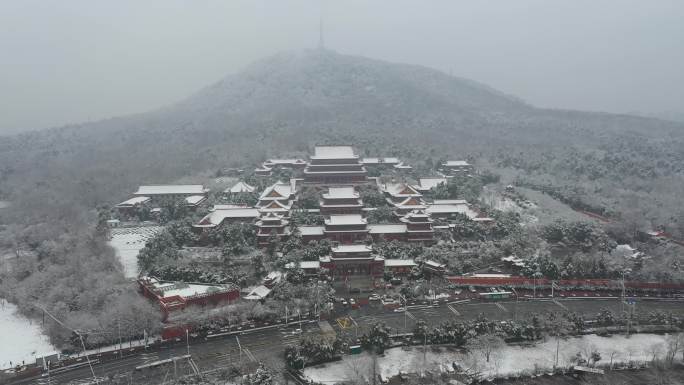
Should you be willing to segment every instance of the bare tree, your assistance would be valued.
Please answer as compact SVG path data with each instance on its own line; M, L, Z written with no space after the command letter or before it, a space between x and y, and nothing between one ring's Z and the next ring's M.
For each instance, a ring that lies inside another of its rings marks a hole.
M505 344L504 340L500 337L496 335L492 334L484 334L476 337L472 339L468 342L467 347L472 351L476 351L480 352L485 359L488 364L493 352L498 349L504 346Z

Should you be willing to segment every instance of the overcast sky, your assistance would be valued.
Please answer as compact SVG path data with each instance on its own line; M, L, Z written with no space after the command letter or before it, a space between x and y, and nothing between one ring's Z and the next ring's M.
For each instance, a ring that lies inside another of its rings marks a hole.
M617 112L659 113L665 111L684 112L684 0L570 0L432 1L370 0L304 1L264 0L127 0L105 1L81 0L1 0L0 5L0 132L40 128L145 111L180 99L259 58L281 51L316 47L318 42L319 16L323 16L326 47L341 52L400 62L420 64L479 81L539 106Z

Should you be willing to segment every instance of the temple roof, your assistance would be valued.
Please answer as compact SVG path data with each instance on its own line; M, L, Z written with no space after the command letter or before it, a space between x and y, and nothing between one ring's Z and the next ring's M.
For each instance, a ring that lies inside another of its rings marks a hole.
M447 183L447 179L443 177L435 177L431 178L420 178L419 181L419 188L424 190L428 190L437 186L442 183L446 184Z
M148 202L152 198L145 196L136 196L118 204L117 207L122 207L133 206L138 204L142 204Z
M350 244L348 245L339 245L332 248L332 253L353 253L368 252L368 253L372 251L372 247L367 245L359 244Z
M419 197L423 195L415 189L409 185L405 183L389 183L384 185L384 191L394 197L409 197L414 196Z
M325 220L325 225L364 225L368 222L359 214L345 214L343 215L331 215L330 218Z
M236 193L251 193L255 191L255 187L249 185L243 181L240 181L228 189L223 192Z
M370 234L390 234L405 233L407 230L407 226L404 224L372 224L368 226Z
M314 150L314 154L310 159L347 159L358 158L351 146L316 146Z
M214 227L219 225L226 219L231 219L235 218L240 219L256 219L259 215L259 211L254 208L241 207L237 206L233 207L226 207L231 205L224 205L225 208L216 208L199 221L200 222L193 227Z
M134 195L141 195L145 196L154 195L204 195L208 190L202 185L142 185Z
M459 160L449 160L442 164L443 166L452 167L459 167L470 166L470 165L467 161Z
M325 199L356 199L360 197L360 194L351 186L338 186L334 187L329 187L328 192L323 194L322 197Z
M265 189L260 196L258 200L288 199L293 193L292 183L285 183L278 181L273 185Z

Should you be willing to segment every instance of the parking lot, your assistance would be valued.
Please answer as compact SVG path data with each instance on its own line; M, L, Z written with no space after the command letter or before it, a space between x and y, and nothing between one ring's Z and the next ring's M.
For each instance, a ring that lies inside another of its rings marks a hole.
M381 304L371 301L368 305L360 306L356 309L349 308L336 316L340 318L348 317L356 323L351 322L343 327L333 320L331 322L338 330L351 335L363 335L375 322L383 322L396 333L410 332L418 320L424 320L430 325L436 325L448 321L462 321L476 319L480 314L490 320L528 319L533 315L554 312L562 313L568 311L582 314L587 318L592 318L602 310L606 309L617 315L622 311L627 311L629 305L621 305L617 299L569 299L522 300L518 301L510 300L495 302L487 302L475 301L435 305L419 305L409 306L406 311L394 311L390 309L384 309ZM669 313L679 316L684 316L684 302L645 299L636 301L635 310L636 314L644 315L654 311Z

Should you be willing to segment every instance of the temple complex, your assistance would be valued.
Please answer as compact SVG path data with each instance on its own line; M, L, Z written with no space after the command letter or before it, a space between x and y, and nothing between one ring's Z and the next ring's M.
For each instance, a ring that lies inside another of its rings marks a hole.
M314 150L314 154L310 157L310 161L304 169L304 183L316 185L354 185L368 183L367 171L356 154L351 146L316 146Z
M327 192L322 194L320 204L320 213L324 215L343 214L361 214L363 205L360 195L353 186L333 186L329 187Z

